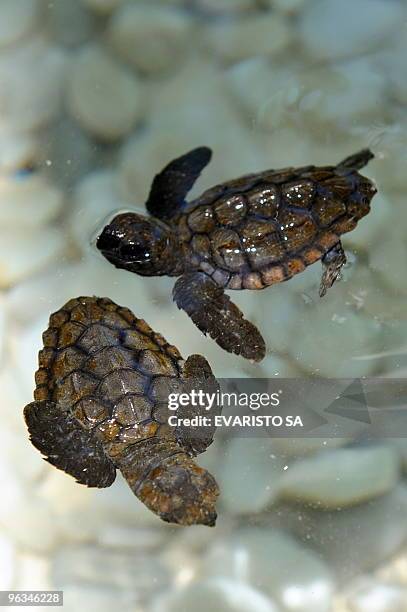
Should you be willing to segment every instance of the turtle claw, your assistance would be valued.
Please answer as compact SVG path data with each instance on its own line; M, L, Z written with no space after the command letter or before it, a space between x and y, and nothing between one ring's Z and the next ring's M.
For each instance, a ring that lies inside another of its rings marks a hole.
M198 271L185 274L178 279L174 287L173 296L178 307L186 312L199 329L205 334L209 334L217 343L221 347L229 352L234 353L250 360L259 361L265 357L265 342L257 328L244 318L243 314L225 293L224 289L203 272Z

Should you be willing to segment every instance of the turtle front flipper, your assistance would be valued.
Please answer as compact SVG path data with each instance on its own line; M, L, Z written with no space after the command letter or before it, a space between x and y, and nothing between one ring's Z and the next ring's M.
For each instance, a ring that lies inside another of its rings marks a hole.
M200 355L190 355L184 364L181 375L182 383L182 392L187 393L191 396L193 392L198 392L203 399L186 406L180 405L177 410L177 416L183 422L174 430L177 441L189 454L194 456L204 452L213 441L216 428L215 423L215 416L221 414L221 407L217 400L217 393L219 389L219 384L213 374L209 364L205 358ZM199 417L197 426L185 426L183 419L190 419L194 417Z
M186 273L178 279L174 287L173 296L178 307L186 312L201 331L205 334L209 334L223 349L254 361L259 361L265 357L265 343L260 333L254 325L245 319L242 313L224 292L223 288L216 283L205 273L197 271L192 273Z
M320 297L323 297L326 293L328 288L330 288L340 275L342 267L346 262L346 256L342 245L339 240L322 258L323 272L319 292Z
M85 430L71 417L66 416L53 401L36 401L26 406L24 410L24 416L30 435L31 442L45 457L46 461L74 477L78 483L100 488L108 487L114 482L116 474L116 467L106 455L100 442L95 438L93 433Z
M154 178L149 196L146 205L148 212L156 218L165 220L171 218L184 205L186 196L201 173L203 169L209 162L212 156L212 151L206 147L199 147L172 161Z

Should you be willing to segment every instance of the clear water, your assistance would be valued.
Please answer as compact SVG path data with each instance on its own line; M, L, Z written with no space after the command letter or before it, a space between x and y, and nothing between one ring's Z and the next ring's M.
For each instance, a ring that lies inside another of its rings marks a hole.
M198 610L334 612L407 609L405 538L407 430L402 414L398 439L379 434L369 445L363 423L347 419L342 436L268 439L219 436L199 461L217 477L221 490L217 527L180 528L162 523L137 501L120 477L109 490L89 490L44 463L29 443L21 416L23 406L31 400L38 352L48 316L70 298L80 295L107 296L144 318L184 354L203 353L219 378L312 378L406 377L407 367L406 275L407 247L406 179L407 143L405 45L406 5L401 1L359 0L355 2L279 1L112 2L59 0L38 3L39 16L33 16L35 3L3 3L8 35L0 33L0 107L1 168L0 187L1 242L0 259L2 329L0 388L4 400L0 452L0 473L5 502L0 513L0 586L5 589L63 589L67 610L113 609L161 612ZM212 147L215 156L191 192L190 198L216 183L265 168L334 163L364 147L371 147L376 157L362 172L378 184L371 212L343 241L349 260L342 277L322 300L317 296L321 270L319 262L291 280L260 292L233 292L232 299L263 332L269 351L258 365L225 353L197 330L171 300L172 278L143 278L112 268L97 252L93 243L99 230L117 210L142 209L153 177L171 159L201 144Z

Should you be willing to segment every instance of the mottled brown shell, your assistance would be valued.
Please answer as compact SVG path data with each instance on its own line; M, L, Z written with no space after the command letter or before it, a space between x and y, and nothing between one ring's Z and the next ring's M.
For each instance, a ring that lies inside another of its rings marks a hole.
M345 172L334 166L320 167L308 166L301 168L291 168L248 175L215 187L207 191L199 198L189 204L185 212L176 219L180 235L191 263L208 273L220 284L230 289L258 289L288 279L319 259L338 241L340 235L353 229L359 219L369 211L368 197L363 203L363 188L372 189L372 184L355 171Z
M169 426L168 394L207 385L212 392L218 386L206 359L194 354L184 363L179 351L129 310L117 305L107 298L80 297L71 300L50 317L50 325L43 335L44 348L40 352L33 403L26 406L24 413L32 442L46 457L50 463L75 477L82 484L99 487L109 486L115 478L116 468L120 470L135 494L153 511L166 521L186 525L198 523L213 525L216 519L215 504L218 493L217 483L209 473L195 464L191 457L203 451L212 441L214 428L202 432L179 426Z
M49 400L54 402L64 411L78 420L84 428L91 429L100 440L109 443L115 442L115 449L119 449L122 443L126 444L155 435L160 427L160 402L163 398L163 389L167 390L169 385L177 386L182 359L177 349L167 343L161 335L154 332L145 321L136 318L128 309L119 307L108 299L86 298L77 298L70 301L60 310L50 317L50 326L43 334L44 348L39 355L39 368L36 374L35 400Z

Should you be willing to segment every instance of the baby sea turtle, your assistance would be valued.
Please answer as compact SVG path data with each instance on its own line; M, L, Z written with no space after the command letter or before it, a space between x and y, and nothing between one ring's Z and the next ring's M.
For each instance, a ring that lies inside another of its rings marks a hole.
M226 350L257 361L265 357L265 343L257 328L248 321L225 293L225 289L261 289L290 278L318 260L322 260L323 270L320 292L321 297L338 277L346 258L340 239L341 235L354 229L358 221L370 211L370 202L376 191L373 182L357 173L374 155L368 150L363 150L334 166L289 168L263 171L223 183L207 191L189 204L185 200L187 193L211 158L211 149L200 147L171 162L154 179L146 205L150 218L131 212L117 215L104 229L97 241L97 247L114 266L145 276L163 275L178 276L173 292L174 300L191 318L201 331L209 335Z
M206 360L197 354L184 361L177 349L126 308L122 308L107 298L81 297L71 300L50 317L49 327L43 334L44 347L40 352L33 403L26 406L24 414L32 442L45 456L48 462L76 478L77 482L92 487L106 488L112 484L118 468L135 494L146 506L164 520L184 525L197 524L214 525L216 518L215 504L218 492L216 481L207 471L197 466L192 457L205 450L213 438L214 428L197 429L168 426L167 395L172 392L187 392L194 387L217 392L217 383ZM179 408L177 416L185 417L190 407Z

